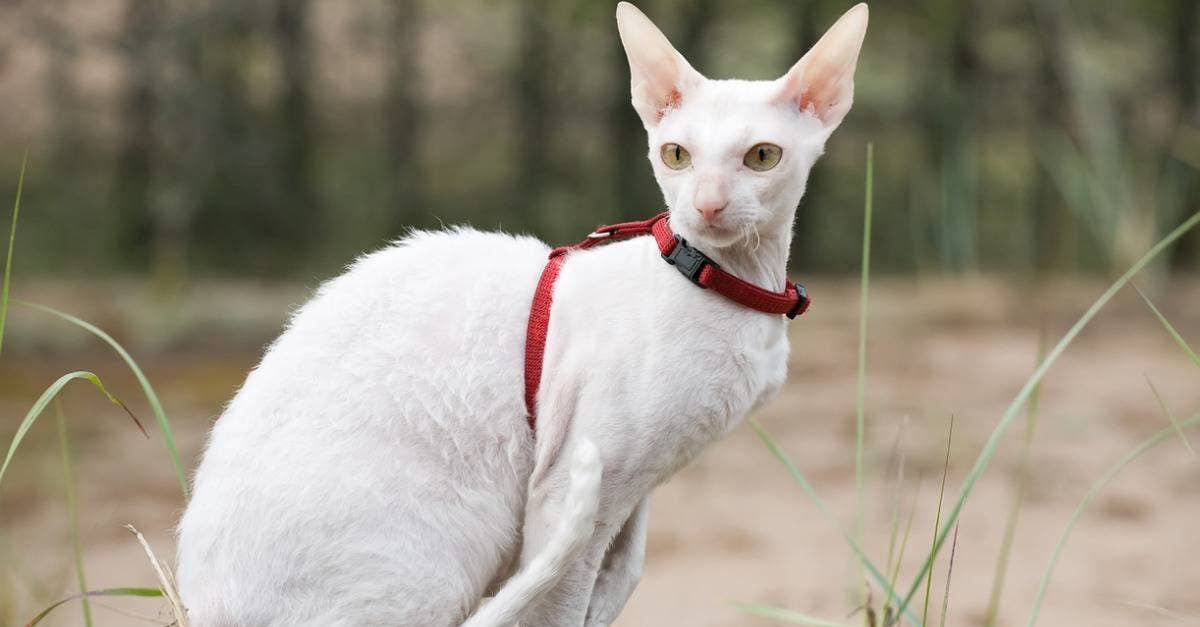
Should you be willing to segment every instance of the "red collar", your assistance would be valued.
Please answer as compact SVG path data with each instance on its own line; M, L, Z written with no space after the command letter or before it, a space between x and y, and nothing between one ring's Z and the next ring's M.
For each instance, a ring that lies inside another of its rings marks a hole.
M573 246L558 247L552 250L534 295L528 324L525 360L525 399L530 427L536 431L536 397L540 382L554 284L569 251L587 249L604 242L641 235L652 234L665 261L699 287L710 289L723 296L746 307L770 314L782 314L791 319L806 312L810 304L805 287L785 280L784 292L772 292L745 281L720 268L711 258L691 246L680 236L672 232L668 223L668 213L664 212L646 220L600 226L581 242Z

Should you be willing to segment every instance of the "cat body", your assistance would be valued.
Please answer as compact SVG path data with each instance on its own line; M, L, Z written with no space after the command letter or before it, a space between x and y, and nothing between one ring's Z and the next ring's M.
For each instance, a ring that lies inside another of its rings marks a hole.
M299 309L213 428L179 532L178 582L194 627L281 625L520 625L527 626L608 625L615 620L641 575L650 492L777 391L785 380L788 355L786 318L752 310L695 285L664 261L652 237L640 237L570 253L555 283L534 434L527 421L523 365L530 304L550 249L536 239L462 229L417 233L359 260ZM694 72L640 12L623 2L617 14L633 73L634 103L649 132L650 156L676 232L709 254L723 269L768 290L782 290L792 219L809 170L850 103L845 87L865 29L865 7L859 6L830 31L833 60L804 63L774 82L711 81ZM768 139L783 147L777 166L751 173L735 166ZM659 153L676 144L689 146L691 165L682 169ZM832 102L821 90L831 81L843 87Z

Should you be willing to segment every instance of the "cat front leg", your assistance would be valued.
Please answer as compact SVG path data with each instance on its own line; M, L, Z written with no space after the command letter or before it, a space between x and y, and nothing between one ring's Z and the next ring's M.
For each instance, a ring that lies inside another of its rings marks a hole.
M585 623L585 627L606 627L614 622L626 604L640 580L643 568L650 497L646 496L640 502L624 524L606 553L593 590Z

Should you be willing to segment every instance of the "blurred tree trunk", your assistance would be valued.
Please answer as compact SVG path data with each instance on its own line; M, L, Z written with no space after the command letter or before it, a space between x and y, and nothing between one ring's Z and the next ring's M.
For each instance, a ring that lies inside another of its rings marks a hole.
M74 82L71 77L70 67L77 56L76 43L69 29L59 22L57 14L38 14L36 21L37 37L44 43L47 54L47 76L46 80L52 133L52 160L56 166L70 168L78 164L81 153L79 125Z
M1068 103L1070 99L1064 79L1060 74L1058 60L1068 54L1057 11L1043 10L1031 5L1032 28L1040 37L1040 61L1037 68L1040 86L1036 93L1036 120L1030 127L1029 146L1037 163L1035 167L1033 233L1034 267L1037 274L1074 269L1077 259L1077 220L1065 205L1065 200L1058 191L1046 164L1036 154L1046 149L1045 139L1051 129L1057 129L1069 136L1075 137Z
M516 101L516 169L510 200L498 215L502 221L520 223L522 227L555 222L551 208L543 206L550 178L551 150L549 129L552 122L552 100L550 84L552 70L549 27L546 22L551 3L547 0L527 0L519 4L518 24L520 45L515 67Z
M976 269L978 248L978 153L977 133L986 103L980 98L987 68L980 62L976 48L981 30L977 19L980 8L974 0L955 4L954 17L949 35L951 47L951 88L943 101L942 116L936 126L938 130L934 142L940 153L942 177L942 214L940 224L940 248L946 269L960 271Z
M393 181L387 206L392 215L392 231L396 232L415 221L415 216L425 211L420 169L420 130L422 122L422 110L420 105L421 81L419 63L422 4L419 0L404 0L391 4L391 44L387 59L388 73L384 103L386 138Z
M118 260L135 269L144 269L149 261L156 233L154 214L151 202L151 170L154 157L154 93L153 81L155 56L152 49L152 42L159 28L161 3L154 0L130 0L127 6L120 46L127 75L126 89L122 99L120 131L112 204L118 217L117 250Z
M653 178L651 167L646 161L648 150L646 135L641 121L632 106L629 85L630 70L625 52L614 31L614 45L612 49L612 70L615 77L609 106L608 124L612 159L613 193L617 206L612 209L612 215L625 219L642 218L665 209L661 192ZM670 38L677 48L697 70L703 73L707 47L704 41L713 21L716 3L711 0L701 0L685 5L677 35ZM639 2L639 8L652 16L659 5L648 1Z
M611 210L613 218L628 219L662 211L662 198L656 191L649 165L646 161L647 144L642 123L631 104L630 80L630 69L627 57L615 28L612 33L611 59L610 64L614 79L608 104L608 135L611 139L611 147L608 153L611 157L612 195L616 205ZM644 0L638 6L644 11L653 12L655 4Z
M283 85L279 106L281 128L279 164L281 177L283 210L290 218L279 225L287 231L282 235L298 250L305 250L313 241L313 237L320 229L321 212L314 188L311 164L314 122L309 91L309 73L311 66L308 0L281 0L275 20L275 36L281 60Z
M1200 103L1198 99L1200 75L1197 71L1197 62L1200 58L1200 36L1196 33L1200 27L1200 4L1195 0L1173 0L1171 14L1174 30L1172 34L1172 70L1174 87L1178 93L1179 123L1189 126L1193 129L1200 129ZM1200 267L1200 231L1194 230L1179 241L1170 253L1170 266L1172 270L1195 269ZM1200 175L1190 167L1181 174L1179 196L1181 201L1179 221L1185 219L1200 209Z
M692 0L684 5L679 33L679 37L675 38L675 43L679 51L700 73L704 75L704 67L707 60L707 52L711 49L711 45L706 45L705 38L708 34L714 17L716 3L712 0Z
M793 255L792 264L798 268L811 268L817 264L817 247L811 245L811 241L805 242L806 237L814 231L817 223L816 210L808 200L819 197L824 179L822 167L814 167L810 173L801 207L797 209L794 227L797 236L794 240L792 250ZM786 1L792 15L791 22L796 25L797 36L786 60L788 69L799 60L815 45L822 33L819 23L821 3L816 0L802 2Z

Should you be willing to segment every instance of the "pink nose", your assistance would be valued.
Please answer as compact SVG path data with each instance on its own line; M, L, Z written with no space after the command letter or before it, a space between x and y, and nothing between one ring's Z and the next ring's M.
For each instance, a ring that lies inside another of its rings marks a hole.
M698 204L695 209L700 213L706 222L712 222L716 217L720 213L726 208L727 203L723 201L718 202L710 202L703 204Z
M693 200L694 207L701 215L705 222L712 222L720 212L724 210L729 202L726 189L719 177L711 176L705 176L698 183Z

